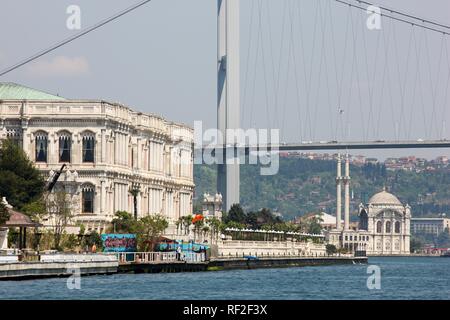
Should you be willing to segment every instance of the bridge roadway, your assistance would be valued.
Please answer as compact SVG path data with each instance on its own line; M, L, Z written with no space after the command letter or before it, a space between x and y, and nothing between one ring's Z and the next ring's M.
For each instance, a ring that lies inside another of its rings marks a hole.
M245 149L245 153L248 154L250 150L255 151L259 150L262 151L270 150L287 151L302 151L325 150L363 150L386 149L422 149L445 148L450 148L450 140L431 140L425 141L421 140L413 141L383 141L364 142L339 142L335 141L325 142L314 142L292 143L270 144L251 146L227 145L226 147L222 145L214 146L209 145L201 149L203 152L227 148L228 149ZM196 151L200 151L199 147Z

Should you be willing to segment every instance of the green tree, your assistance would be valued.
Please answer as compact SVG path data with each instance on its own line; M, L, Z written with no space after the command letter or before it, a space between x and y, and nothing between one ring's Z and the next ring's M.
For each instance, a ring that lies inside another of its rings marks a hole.
M47 209L45 201L43 197L35 201L28 203L23 206L21 211L32 218L38 219L43 216L47 213Z
M332 255L337 253L338 251L335 245L329 244L327 244L326 247L326 251L328 255Z
M232 221L238 223L244 224L246 221L246 216L242 208L239 204L233 204L230 209L226 217L225 218L225 222L227 223Z
M110 231L116 233L126 233L124 234L133 233L137 233L138 229L138 223L130 213L125 211L118 211L115 213L115 217L112 221L112 227Z
M155 243L156 238L157 238L166 230L168 226L168 222L164 216L160 215L149 215L142 218L138 221L138 241L140 249L144 251L154 250L150 247Z
M222 222L216 217L210 217L212 218L208 218L207 223L210 228L211 241L217 240L220 229L221 231Z
M191 226L193 217L191 216L193 215L186 215L188 216L184 216L180 219L182 219L182 225L184 229L185 233L185 235L189 234L189 227Z
M413 253L422 249L424 245L424 242L421 238L417 237L413 237L415 236L411 237L410 246L410 252Z
M447 227L444 231L439 234L437 238L436 243L438 247L448 247L450 244L450 235L449 230Z
M69 224L73 216L72 209L74 207L74 203L68 193L64 191L57 191L52 193L47 200L47 214L53 225L54 245L54 249L61 250L61 238L66 228Z
M92 231L84 240L84 244L89 247L92 247L95 243L95 246L98 248L96 249L101 249L103 244L102 243L101 237L96 231Z
M45 182L39 171L34 166L20 147L11 140L3 140L0 152L0 195L6 197L8 202L19 210L21 210L26 204L40 200L44 192Z
M310 221L307 222L307 232L311 234L320 234L322 233L322 229L321 222L323 221L322 218L315 215L312 217L311 217Z
M9 220L10 216L10 215L5 205L1 202L0 203L0 226L3 225Z

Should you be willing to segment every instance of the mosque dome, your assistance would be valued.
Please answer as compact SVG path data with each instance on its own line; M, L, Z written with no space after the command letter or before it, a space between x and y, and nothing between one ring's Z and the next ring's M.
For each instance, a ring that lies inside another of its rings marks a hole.
M369 201L369 204L376 205L402 205L402 204L396 196L384 190L384 191L378 193L371 197Z

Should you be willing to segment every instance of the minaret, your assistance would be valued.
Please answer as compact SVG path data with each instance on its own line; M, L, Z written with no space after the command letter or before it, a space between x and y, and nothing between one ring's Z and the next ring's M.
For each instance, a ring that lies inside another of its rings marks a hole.
M345 175L344 179L345 193L344 224L344 230L349 230L349 224L350 204L350 164L348 152L346 156L345 167Z
M336 228L337 230L341 230L342 226L341 227L342 211L342 176L341 163L342 163L340 154L338 154L337 163L337 172L336 183L337 201L336 222Z

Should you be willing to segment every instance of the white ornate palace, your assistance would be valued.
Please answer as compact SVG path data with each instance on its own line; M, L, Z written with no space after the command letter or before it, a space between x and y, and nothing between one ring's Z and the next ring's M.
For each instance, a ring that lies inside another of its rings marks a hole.
M59 179L59 184L70 194L75 205L75 222L84 224L87 230L104 231L116 212L120 210L134 213L134 198L130 193L130 189L138 189L137 206L139 216L156 213L165 215L172 223L181 216L192 214L192 200L194 187L193 176L193 130L187 126L168 121L156 115L137 112L121 104L97 100L69 100L12 83L0 83L0 138L16 139L28 156L48 179L66 163L68 168Z

